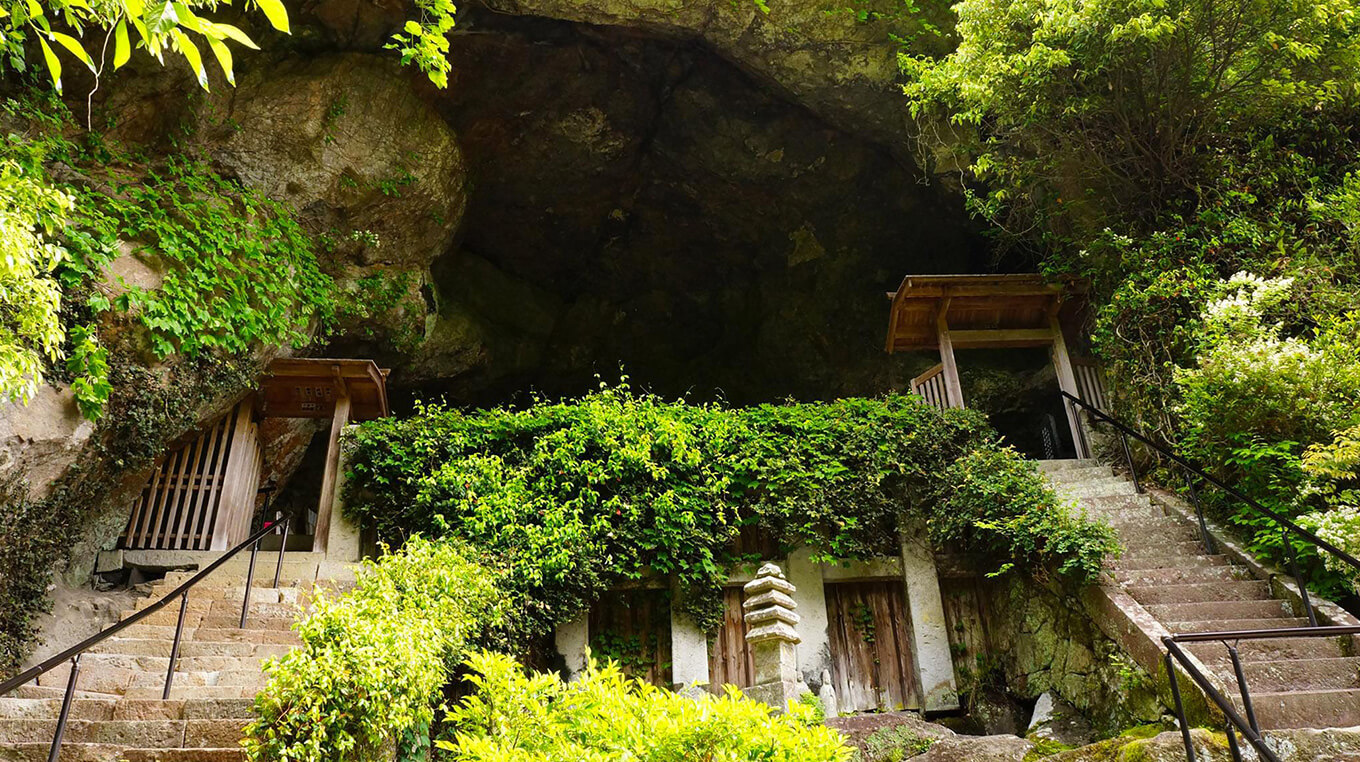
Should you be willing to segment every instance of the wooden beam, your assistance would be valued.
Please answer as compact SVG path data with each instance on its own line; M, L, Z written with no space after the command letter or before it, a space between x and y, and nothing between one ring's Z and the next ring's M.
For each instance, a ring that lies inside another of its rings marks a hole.
M964 402L954 354L952 341L946 318L950 299L946 298L942 300L940 307L936 315L936 323L939 348L945 381L946 393L950 407L955 408L964 408Z
M992 348L1046 346L1053 342L1053 334L1051 328L1039 329L1001 329L959 330L951 332L952 343L957 348Z
M313 552L326 552L333 507L336 501L340 455L340 440L343 430L349 419L351 400L344 383L340 383L338 390L327 447L325 464L318 506L316 527L314 531Z
M1051 354L1057 376L1060 389L1074 396L1079 396L1079 391L1061 327L1055 313L1049 320L1052 337ZM1089 458L1091 454L1083 449L1079 420L1071 405L1064 399L1063 404L1069 423L1075 452L1078 458Z

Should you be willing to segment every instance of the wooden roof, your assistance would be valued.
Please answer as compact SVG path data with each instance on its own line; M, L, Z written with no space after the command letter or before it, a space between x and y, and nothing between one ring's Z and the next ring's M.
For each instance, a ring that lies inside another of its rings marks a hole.
M360 421L383 417L389 414L385 382L389 370L380 368L370 359L283 358L272 361L261 387L263 417L329 418L333 415L336 399L342 387L351 399L350 420Z
M907 275L897 291L888 294L891 303L886 350L890 352L938 348L937 318L943 313L955 348L1043 346L1052 340L1051 320L1058 315L1066 288L1062 285L1046 281L1040 274L1006 274L1002 275Z

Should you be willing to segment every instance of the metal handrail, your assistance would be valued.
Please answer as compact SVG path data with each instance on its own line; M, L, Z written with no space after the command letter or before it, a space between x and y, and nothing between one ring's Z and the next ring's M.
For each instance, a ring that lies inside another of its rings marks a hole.
M176 597L180 598L180 609L162 699L168 699L178 656L190 589L247 547L251 548L250 571L247 576L240 626L245 627L249 605L253 573L261 539L282 525L283 530L273 586L277 588L286 546L290 516L280 521L269 522L245 540L225 553L169 593L145 608L73 646L9 679L0 683L0 697L54 669L69 660L71 669L48 758L48 762L56 762L78 679L81 656L91 648L159 611Z
M1275 512L1197 467L1186 459L1068 392L1062 390L1061 395L1071 404L1079 405L1089 414L1114 427L1120 432L1127 461L1138 492L1143 491L1137 480L1137 472L1127 445L1127 437L1133 437L1180 466L1189 473L1219 488L1232 497L1241 502L1312 544L1329 552L1360 572L1360 560ZM1307 596L1306 590L1300 585L1301 595ZM1292 566L1292 544L1285 542L1290 549ZM1195 493L1194 500L1198 508L1198 497Z
M1239 731L1265 762L1281 762L1278 756L1265 743L1254 709L1249 689L1236 645L1238 641L1291 637L1334 637L1360 634L1360 626L1301 627L1274 630L1257 630L1187 633L1163 636L1162 640L1166 650L1164 661L1188 762L1197 761L1172 659L1179 661L1186 673L1221 711L1227 721L1226 733L1233 762L1241 762L1242 758L1236 735ZM1219 691L1181 648L1180 643L1211 642L1216 640L1222 642L1228 650L1246 717L1239 714L1228 699Z
M1124 455L1137 492L1143 492L1128 440L1131 436L1185 470L1190 496L1196 511L1201 537L1207 552L1213 555L1214 549L1195 482L1195 477L1215 486L1258 513L1276 522L1289 555L1289 563L1309 624L1305 627L1172 634L1161 638L1166 649L1164 661L1188 762L1197 762L1173 661L1179 661L1186 673L1222 712L1227 721L1226 732L1232 760L1242 762L1237 736L1238 731L1266 762L1280 762L1279 757L1264 743L1237 645L1239 641L1294 637L1332 637L1360 635L1360 626L1319 626L1306 586L1298 568L1291 532L1319 548L1327 551L1360 572L1360 560L1200 469L1186 459L1074 395L1061 391L1075 419L1079 406L1091 416L1112 426L1119 432ZM1245 719L1218 690L1181 648L1180 643L1200 643L1221 641L1228 651L1241 698ZM1087 449L1084 432L1079 425L1080 447Z

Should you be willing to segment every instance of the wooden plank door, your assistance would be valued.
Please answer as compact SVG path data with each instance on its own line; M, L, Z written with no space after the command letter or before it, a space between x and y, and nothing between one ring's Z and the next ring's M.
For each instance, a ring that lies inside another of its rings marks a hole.
M608 658L618 661L626 674L657 686L668 688L672 686L670 609L666 590L629 590L609 593L592 607L589 615L588 628L592 657L601 660Z
M752 656L746 640L746 634L749 629L744 620L743 604L746 598L742 587L728 587L723 590L724 620L717 633L710 643L709 674L709 691L721 695L728 684L741 688L749 688L753 683L754 669Z
M974 577L940 578L940 587L951 654L956 673L961 679L978 674L986 668L985 662L992 650L984 598L981 594L978 580Z
M832 679L841 711L892 711L920 708L919 685L911 649L910 626L903 583L899 580L828 583L825 587L832 661Z

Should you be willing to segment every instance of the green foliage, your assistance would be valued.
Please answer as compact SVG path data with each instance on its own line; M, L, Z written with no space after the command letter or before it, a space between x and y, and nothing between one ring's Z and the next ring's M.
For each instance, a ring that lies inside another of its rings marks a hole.
M457 762L605 762L624 758L641 762L669 762L762 760L766 762L844 762L851 752L837 732L814 723L807 706L792 702L785 714L777 715L766 705L746 699L733 689L722 697L708 696L693 699L626 678L616 666L592 664L585 674L567 685L555 674L527 674L509 657L483 652L468 658L474 692L448 713L449 736L435 744Z
M877 730L866 738L854 757L855 762L901 762L924 754L934 745L935 739L919 735L910 725L894 725Z
M1301 455L1357 424L1360 342L1353 313L1360 294L1360 141L1355 110L1360 106L1360 28L1353 0L1312 3L1257 0L1141 0L1077 5L1056 0L967 0L955 6L959 46L944 59L903 58L913 110L924 125L951 124L925 138L948 144L970 168L969 203L1014 251L1040 255L1049 275L1089 280L1095 314L1094 347L1105 362L1119 413L1277 512L1295 516L1349 503L1336 493L1347 488L1306 473ZM1286 556L1276 526L1211 492L1205 497L1243 531L1252 549L1277 561ZM1311 549L1301 546L1302 561L1324 590L1336 588Z
M0 6L0 74L7 70L26 71L31 65L27 58L32 39L38 43L48 75L58 92L62 90L63 56L70 56L99 77L110 62L116 70L128 62L135 44L163 63L166 52L180 55L188 64L204 89L209 88L201 45L208 46L228 82L234 84L233 61L228 42L258 50L257 45L239 28L197 15L202 11L213 11L232 2L189 0L183 2L128 0L92 3L81 0L16 0ZM247 0L243 5L259 8L277 31L289 32L288 16L281 0ZM85 48L86 33L94 36L99 58L95 60Z
M53 240L73 205L71 196L47 184L35 162L25 165L6 155L10 150L0 149L0 400L28 400L41 384L46 364L59 358L65 333L59 319L61 291L53 272L65 257L65 250Z
M365 423L354 436L345 506L350 518L395 541L411 532L458 537L494 556L508 572L503 586L516 615L507 618L506 641L522 644L575 616L611 587L652 574L671 575L681 584L680 604L705 627L720 619L721 586L740 557L732 548L743 526L757 525L785 547L809 545L826 558L860 558L895 552L899 521L905 513L928 525L933 538L999 553L1028 567L1052 562L1078 580L1098 573L1097 549L1113 547L1108 530L1066 514L1014 452L1001 449L979 414L961 411L942 415L912 398L850 399L830 403L770 405L739 409L669 402L622 387L604 388L577 401L465 413L434 406L421 408L413 418ZM1005 478L989 489L996 474L971 464L984 453ZM1045 507L1056 516L1041 520Z
M497 618L496 577L467 550L455 544L431 542L413 536L400 551L364 563L354 590L337 599L319 595L309 616L295 627L303 645L265 667L271 682L255 699L256 720L246 729L247 759L305 762L338 762L380 759L384 750L428 736L437 696L464 655L466 646Z
M439 88L447 87L448 76L451 66L447 58L449 44L447 36L455 24L456 7L451 0L414 0L421 15L418 20L407 20L402 31L392 35L392 41L385 47L399 51L402 64L413 64L429 78Z
M1104 559L1120 550L1112 529L1071 510L1055 509L1053 494L1039 480L1030 465L1008 450L978 450L963 455L948 467L942 479L952 487L930 518L931 535L939 545L959 544L1007 560L997 573L1008 571L1012 564L1028 561L1038 563L1038 567L1055 566L1059 573L1080 580L1094 580L1100 575Z
M49 515L41 502L29 500L25 486L17 474L10 473L0 480L0 614L0 675L7 676L17 670L27 652L27 648L36 628L36 618L48 608L47 589L51 576L51 562L61 544L61 536L43 526Z
M1206 158L1202 149L1303 111L1326 113L1340 108L1355 95L1360 58L1356 8L1352 0L1122 0L1110 3L1072 3L1061 0L965 0L955 5L959 46L943 60L904 56L901 62L910 80L906 89L916 116L937 115L966 130L978 129L977 141L953 145L967 155L973 175L991 185L987 193L974 197L974 208L1013 232L1041 224L1049 234L1099 231L1110 217L1147 220L1197 183Z
M72 271L87 278L98 278L122 241L137 242L134 254L163 272L156 288L122 283L123 292L111 299L97 291L90 302L98 312L112 308L131 313L147 331L154 351L161 359L178 352L192 357L207 349L238 353L262 344L306 345L313 322L331 320L332 280L320 271L309 239L284 207L216 174L206 164L184 157L173 157L161 171L148 171L144 177L128 183L109 173L112 191L96 201L92 194L83 194L79 223L96 232L92 242L72 248Z

